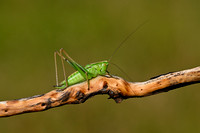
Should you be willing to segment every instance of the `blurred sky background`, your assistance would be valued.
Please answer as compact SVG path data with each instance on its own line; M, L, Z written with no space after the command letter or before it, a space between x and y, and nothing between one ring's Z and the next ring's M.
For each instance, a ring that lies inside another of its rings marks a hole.
M72 58L82 65L108 59L124 38L144 21L150 20L131 37L125 43L113 57L112 62L121 67L133 80L133 82L144 81L154 76L164 73L192 68L200 65L199 62L200 56L199 52L200 46L200 0L150 0L88 0L81 1L67 0L36 0L32 1L18 0L0 0L0 83L1 87L0 92L0 100L8 100L22 98L45 93L52 90L55 83L55 76L53 52L62 48L66 50ZM108 133L112 132L119 133L177 133L200 132L200 104L199 89L200 85L196 84L181 88L170 92L144 98L134 98L126 100L117 105L113 100L107 100L108 96L96 96L90 99L83 104L77 105L68 105L55 108L42 112L24 114L0 119L0 129L2 133L46 133L64 133ZM127 79L126 76L113 66L109 66L110 73ZM67 75L75 71L68 65L66 65ZM59 65L60 81L64 79L62 76L61 65Z

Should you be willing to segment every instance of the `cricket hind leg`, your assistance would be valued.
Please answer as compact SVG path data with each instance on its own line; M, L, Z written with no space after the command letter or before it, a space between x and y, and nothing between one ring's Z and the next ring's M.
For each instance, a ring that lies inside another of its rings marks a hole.
M68 80L67 82L66 72L64 64L64 61L62 57L61 58L62 66L64 78L66 83L66 88L68 85ZM60 55L63 56L62 54L62 50L60 48Z
M83 67L79 64L74 61L67 53L62 47L60 50L60 53L64 53L64 55L68 58L67 60L64 56L63 59L65 60L70 64L71 64L73 68L79 72L86 80L88 85L88 90L90 90L90 84L88 76L92 77L92 74L88 72L88 70Z
M61 49L59 52L57 51L54 52L54 57L55 65L56 79L56 86L59 87L58 79L58 75L57 62L57 55L60 56L62 65L63 73L65 80L66 84L66 88L68 85L66 74L63 58L63 57Z
M57 62L57 52L54 52L54 59L55 67L56 79L56 86L58 86L58 75Z

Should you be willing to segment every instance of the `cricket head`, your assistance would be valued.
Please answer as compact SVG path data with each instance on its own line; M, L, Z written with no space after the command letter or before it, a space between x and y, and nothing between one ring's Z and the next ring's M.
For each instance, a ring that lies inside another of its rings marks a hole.
M100 71L101 73L99 74L105 75L107 71L108 65L109 65L108 61L103 61L99 63L101 64L101 67Z

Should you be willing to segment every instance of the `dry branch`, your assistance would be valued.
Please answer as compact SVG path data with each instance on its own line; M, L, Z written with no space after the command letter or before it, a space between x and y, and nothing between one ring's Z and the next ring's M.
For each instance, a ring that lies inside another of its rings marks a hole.
M85 102L89 98L95 95L100 94L107 94L118 103L119 103L124 99L136 97L142 97L168 91L173 89L192 84L200 82L200 66L195 68L166 74L155 77L154 78L144 82L130 82L126 81L119 77L98 76L97 78L90 80L90 90L89 90L86 82L74 85L62 90L57 89L49 92L45 94L15 100L5 101L0 102L0 117L4 117L9 116L20 114L28 112L32 112L43 111L48 109L66 104L77 104Z

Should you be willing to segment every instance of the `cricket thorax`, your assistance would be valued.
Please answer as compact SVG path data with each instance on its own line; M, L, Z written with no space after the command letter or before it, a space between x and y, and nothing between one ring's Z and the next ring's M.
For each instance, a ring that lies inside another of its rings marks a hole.
M93 74L93 77L95 77L99 75L105 75L107 71L108 63L107 61L100 61L102 62L93 63L85 66L85 67L89 72L89 73Z

